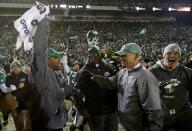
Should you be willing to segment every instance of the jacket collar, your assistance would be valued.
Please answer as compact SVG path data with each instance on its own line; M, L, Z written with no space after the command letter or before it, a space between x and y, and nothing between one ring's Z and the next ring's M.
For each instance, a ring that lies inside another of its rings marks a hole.
M142 68L142 67L141 63L139 63L132 68L133 69L128 69L129 74L130 73L138 70Z
M174 69L170 70L166 69L164 65L163 64L164 59L161 60L158 60L156 64L158 65L163 69L169 71L171 71L175 69L179 66L179 62Z

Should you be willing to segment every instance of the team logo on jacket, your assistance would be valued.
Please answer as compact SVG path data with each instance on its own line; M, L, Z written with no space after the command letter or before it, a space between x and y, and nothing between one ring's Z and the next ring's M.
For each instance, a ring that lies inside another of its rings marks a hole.
M106 77L110 76L110 72L105 72L104 75Z
M161 83L161 86L163 86L165 93L170 94L175 92L175 89L180 83L181 82L176 79L171 79L171 80Z

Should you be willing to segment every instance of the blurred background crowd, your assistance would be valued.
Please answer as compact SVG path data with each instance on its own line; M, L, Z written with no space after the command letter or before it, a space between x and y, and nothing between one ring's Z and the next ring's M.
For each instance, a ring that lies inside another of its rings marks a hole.
M139 44L142 48L143 52L143 59L148 59L152 62L158 61L161 57L163 49L167 44L172 43L178 43L182 50L182 57L181 61L184 62L190 57L192 50L192 45L190 44L192 40L192 26L176 23L161 23L163 22L155 23L138 23L116 22L102 22L92 21L78 22L74 21L66 22L56 21L58 22L50 22L49 35L49 46L55 49L61 51L65 51L68 47L68 52L69 58L72 63L77 60L81 63L85 62L88 45L86 39L86 33L90 30L95 30L99 32L99 47L101 47L103 56L105 59L109 59L113 56L113 52L118 50L124 43L129 42L135 42ZM12 57L15 55L15 45L17 38L17 33L13 26L12 22L6 23L0 23L0 51L2 56ZM16 52L18 53L17 58L23 61L23 64L29 64L31 55L31 52L26 53L25 54L23 48Z

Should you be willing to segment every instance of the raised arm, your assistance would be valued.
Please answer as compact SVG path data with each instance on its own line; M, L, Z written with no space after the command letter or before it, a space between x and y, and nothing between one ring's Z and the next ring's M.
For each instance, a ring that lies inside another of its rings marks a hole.
M44 81L48 68L47 56L46 51L48 44L48 19L46 18L44 18L38 25L36 33L34 37L34 46L33 55L32 68L31 66L32 70L30 71L32 71L33 83L37 83L41 84Z
M68 76L71 70L70 69L70 68L67 63L67 54L64 54L63 58L62 59L62 60L64 71Z

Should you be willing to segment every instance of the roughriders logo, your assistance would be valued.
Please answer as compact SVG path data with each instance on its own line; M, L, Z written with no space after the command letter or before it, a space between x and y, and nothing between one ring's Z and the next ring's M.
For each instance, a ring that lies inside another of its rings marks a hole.
M36 19L31 21L31 25L34 27L37 26L38 22L38 20Z
M172 80L162 82L160 86L163 88L166 94L170 94L175 92L176 85L177 87L181 82L176 79L170 79Z
M87 41L90 46L93 46L98 44L99 37L99 33L98 32L94 30L90 30L90 32L89 30L86 36Z
M37 8L40 12L41 15L43 13L46 12L46 7L45 9L44 5L40 4L36 6Z
M104 75L105 77L109 77L110 76L110 72L105 72Z

